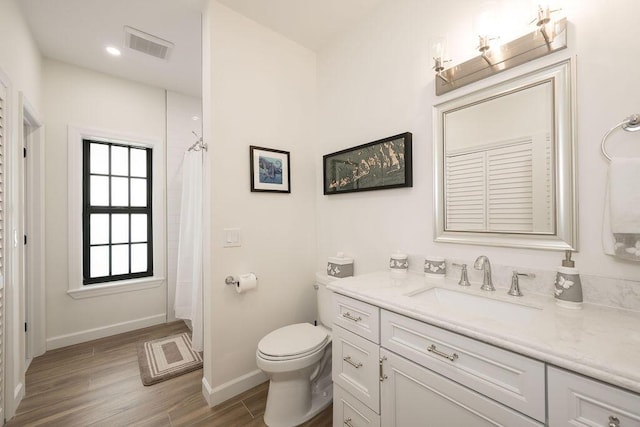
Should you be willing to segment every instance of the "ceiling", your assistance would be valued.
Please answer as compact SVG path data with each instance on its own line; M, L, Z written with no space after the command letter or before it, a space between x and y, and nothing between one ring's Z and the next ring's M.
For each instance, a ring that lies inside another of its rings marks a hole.
M38 46L45 57L194 96L201 97L201 11L207 0L18 0ZM217 0L222 4L312 50L319 50L383 0ZM124 29L126 25L171 42L175 45L168 62L124 48ZM122 50L121 57L112 57L105 52L106 45L114 45Z
M326 45L376 7L383 0L218 0L218 2L308 48L317 51Z
M28 24L41 51L45 57L54 59L125 78L195 96L201 97L201 12L202 0L18 0ZM123 47L125 39L124 25L129 26L172 42L175 46L168 62ZM122 50L121 57L112 57L105 52L106 45L114 45Z

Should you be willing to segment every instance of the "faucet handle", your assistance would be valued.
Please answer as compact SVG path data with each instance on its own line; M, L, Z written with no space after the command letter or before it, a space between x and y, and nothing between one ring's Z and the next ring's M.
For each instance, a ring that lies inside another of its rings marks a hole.
M467 264L452 263L453 266L460 267L461 269L461 276L458 285L463 286L469 286L471 285L468 279Z
M522 292L520 291L519 284L519 276L521 276L531 278L535 278L535 274L531 273L521 273L517 271L514 270L513 273L512 277L511 286L508 292L509 295L516 296L523 296Z

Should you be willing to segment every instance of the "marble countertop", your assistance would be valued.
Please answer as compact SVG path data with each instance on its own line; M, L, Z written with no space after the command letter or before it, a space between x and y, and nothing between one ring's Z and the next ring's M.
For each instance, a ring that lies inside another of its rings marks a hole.
M640 312L617 309L585 303L581 310L569 309L558 306L553 297L533 294L516 297L506 294L507 289L499 288L495 291L480 291L480 284L473 283L471 287L458 286L457 281L450 279L428 279L424 274L411 272L403 276L388 271L366 274L337 280L327 285L330 290L418 320L570 370L640 393ZM503 301L526 306L521 310L517 307L506 306L506 311L499 310L505 304L487 301L487 309L478 307L486 301L479 300L474 306L479 308L459 307L454 303L423 296L425 291L434 287L446 289L495 301ZM491 306L499 307L492 311Z

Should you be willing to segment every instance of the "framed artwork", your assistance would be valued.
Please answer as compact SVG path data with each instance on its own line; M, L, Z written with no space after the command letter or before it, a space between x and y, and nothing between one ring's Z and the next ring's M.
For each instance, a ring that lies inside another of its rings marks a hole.
M404 187L412 187L412 134L408 132L393 136L323 156L323 178L325 195L353 192Z
M250 146L250 158L251 192L273 192L290 193L290 161L289 152L280 150L254 146Z

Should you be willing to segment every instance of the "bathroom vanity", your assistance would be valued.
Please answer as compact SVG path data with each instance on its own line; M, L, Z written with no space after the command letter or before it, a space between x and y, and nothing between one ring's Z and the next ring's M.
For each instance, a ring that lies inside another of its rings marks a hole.
M400 277L384 272L343 279L328 286L334 291L333 308L333 347L334 425L351 427L368 426L468 425L479 426L555 426L578 425L617 427L640 426L640 313L588 305L582 310L568 310L555 305L553 299L537 295L526 295L520 298L507 295L505 289L489 292L479 291L479 284L465 289L448 280L430 281L421 274L413 273Z

